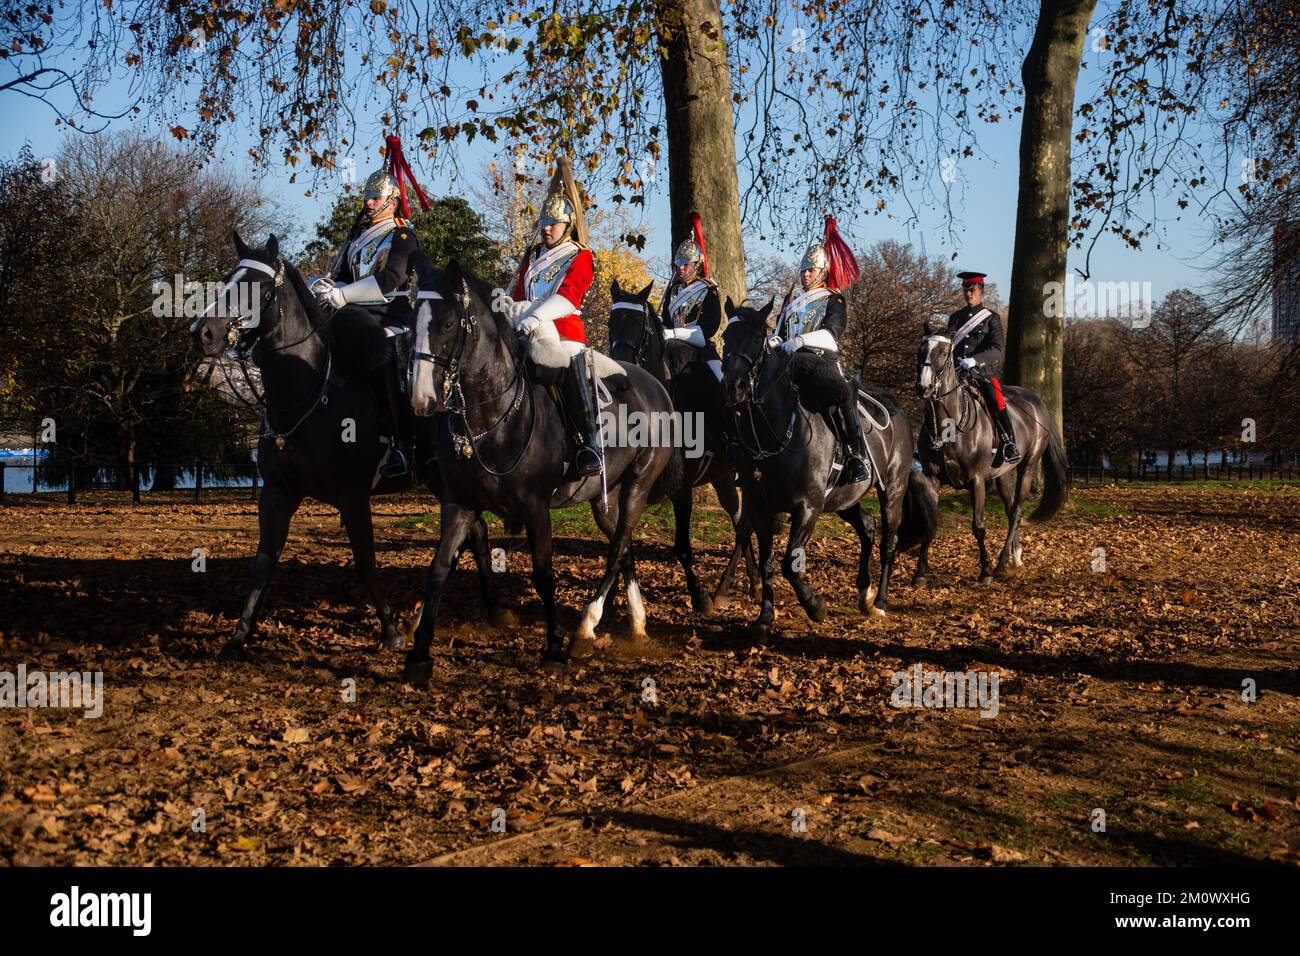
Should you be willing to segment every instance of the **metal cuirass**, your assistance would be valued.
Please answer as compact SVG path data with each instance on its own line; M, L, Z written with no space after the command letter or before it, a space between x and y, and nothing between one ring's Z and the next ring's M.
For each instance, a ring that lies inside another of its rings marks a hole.
M665 304L673 327L678 328L696 321L695 314L709 292L710 287L707 282L697 280L690 285L683 288L678 286L669 289L669 294L665 298Z
M789 339L796 335L806 334L818 330L824 320L830 300L829 290L820 289L821 295L798 297L792 299L782 317L785 338Z
M389 219L389 229L376 231L372 236L369 229L362 232L350 245L348 251L348 259L354 282L382 271L386 265L396 223Z
M573 260L581 250L576 243L566 242L552 250L542 251L530 265L525 277L524 290L527 297L530 301L546 298L554 294L563 281L569 267ZM548 253L563 249L562 251L548 259Z

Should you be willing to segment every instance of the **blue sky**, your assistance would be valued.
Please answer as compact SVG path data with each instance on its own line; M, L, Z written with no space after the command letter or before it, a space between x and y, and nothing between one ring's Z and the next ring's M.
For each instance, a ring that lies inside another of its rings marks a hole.
M1006 121L979 127L980 152L957 166L956 214L959 221L955 247L950 243L940 210L922 208L919 223L906 228L900 219L882 215L839 215L841 230L856 250L884 238L908 242L946 260L955 252L954 266L985 271L1004 290L1009 287L1016 209L1016 182L1020 126L1018 114ZM1092 255L1092 278L1100 282L1149 282L1156 301L1174 288L1204 285L1202 274L1212 263L1206 234L1191 217L1167 226L1165 234L1146 239L1142 251L1133 251L1116 239L1102 238ZM219 160L260 179L300 225L296 245L306 240L332 199L332 192L319 197L305 197L309 183L289 183L291 171L281 165L255 174L245 154L251 142L242 131L232 131L219 147ZM7 120L0 130L0 154L11 156L28 142L39 157L57 151L67 128L54 126L54 114L40 102L10 93L0 93ZM663 272L671 253L666 176L649 192L643 224L651 230L646 252L655 272ZM359 113L358 139L369 142L351 153L360 179L378 165L378 149L383 132L369 113ZM417 156L410 156L423 186L433 194L470 194L470 185L454 182L448 174L430 175ZM796 259L807 237L789 237L785 248L771 242L760 243L752 229L747 233L747 254L776 254ZM473 176L491 159L505 160L481 140L461 150L461 168ZM109 128L122 129L139 124L152 131L179 121L184 125L184 116L144 116L116 122ZM109 85L96 99L100 108L109 112L125 87L119 82ZM1071 251L1070 269L1083 266L1083 251ZM1106 53L1086 52L1085 57L1095 60ZM903 216L901 203L890 203Z

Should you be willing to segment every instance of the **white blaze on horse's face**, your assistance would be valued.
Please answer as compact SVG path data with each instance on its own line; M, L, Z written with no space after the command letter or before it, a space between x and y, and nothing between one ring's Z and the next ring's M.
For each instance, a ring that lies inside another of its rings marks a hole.
M418 356L429 355L430 325L432 318L432 304L427 299L420 302L417 312L415 349L417 356L414 361L411 394L412 411L417 415L426 417L433 414L436 397L433 361Z
M228 296L248 271L247 267L242 266L237 268L221 288L214 299L193 322L190 330L192 334L197 333L202 326L204 322L212 318L224 318L234 314L238 315L238 305L234 306L236 311L232 313L231 307L226 301Z
M939 384L938 377L940 373L935 369L941 369L947 358L947 353L939 349L939 346L950 346L951 342L946 336L936 335L930 335L923 338L925 346L925 360L921 365L918 375L918 390L924 398Z

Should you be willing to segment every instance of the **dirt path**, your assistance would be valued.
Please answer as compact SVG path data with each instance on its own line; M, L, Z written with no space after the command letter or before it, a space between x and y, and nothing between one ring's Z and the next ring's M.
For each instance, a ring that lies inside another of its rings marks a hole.
M974 584L974 550L959 504L950 500L932 562L940 585L921 592L906 586L913 562L905 558L890 617L869 623L855 612L848 538L829 521L809 551L811 578L833 607L826 623L810 625L783 581L778 588L780 639L753 648L743 628L757 608L745 598L714 619L691 616L669 548L671 516L651 514L638 557L654 645L628 649L611 640L601 658L562 680L543 678L534 665L542 638L520 541L494 535L510 556L503 584L522 626L497 633L480 622L472 574L457 574L447 594L443 633L457 637L425 691L399 683L400 657L371 650L378 630L351 579L347 544L334 514L314 505L300 512L270 598L263 638L250 665L218 665L211 657L235 621L256 537L251 502L128 504L101 494L76 507L20 499L0 513L0 669L103 670L106 706L97 720L58 709L0 709L0 858L15 863L449 863L758 865L804 863L1048 864L1300 862L1300 489L1163 488L1081 489L1060 521L1028 532L1022 574L982 589ZM395 604L410 610L436 537L436 506L429 498L381 501L377 521L383 579ZM998 678L996 712L895 705L896 675L921 670ZM578 511L560 521L559 595L570 627L597 577L602 548ZM706 581L722 570L725 530L716 512L697 524ZM614 638L627 626L620 606L605 623Z

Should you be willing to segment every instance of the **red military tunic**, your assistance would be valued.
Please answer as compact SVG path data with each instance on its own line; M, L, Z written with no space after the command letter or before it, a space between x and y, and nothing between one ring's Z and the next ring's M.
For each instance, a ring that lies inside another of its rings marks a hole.
M511 292L514 301L531 302L557 295L561 296L573 306L573 313L553 320L559 338L586 344L585 329L579 310L593 279L594 261L590 249L569 239L550 249L541 244L533 246L525 257Z

